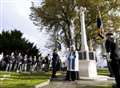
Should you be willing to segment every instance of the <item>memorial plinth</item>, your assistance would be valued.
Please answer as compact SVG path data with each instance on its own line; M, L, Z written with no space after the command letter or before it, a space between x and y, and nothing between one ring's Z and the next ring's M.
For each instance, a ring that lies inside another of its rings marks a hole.
M79 74L80 72L80 77L84 77L93 78L93 79L97 77L97 72L96 65L96 61L94 60L88 60L90 61L84 60L79 60L79 72L80 70Z

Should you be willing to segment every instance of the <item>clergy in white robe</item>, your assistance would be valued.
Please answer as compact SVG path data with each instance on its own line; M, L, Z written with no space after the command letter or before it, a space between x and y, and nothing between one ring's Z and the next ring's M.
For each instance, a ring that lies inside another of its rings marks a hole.
M79 78L79 62L78 55L78 51L77 51L73 49L75 48L71 47L68 53L67 58L67 62L66 60L67 64L67 69L66 80L71 80L69 81L73 80L72 81L80 79Z

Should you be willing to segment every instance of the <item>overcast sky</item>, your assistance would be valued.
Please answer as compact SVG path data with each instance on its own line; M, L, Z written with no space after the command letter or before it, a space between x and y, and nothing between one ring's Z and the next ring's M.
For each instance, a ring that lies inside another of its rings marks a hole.
M0 0L0 33L3 29L6 30L17 29L21 31L24 35L23 36L30 41L35 43L42 51L46 49L45 47L44 47L48 38L48 35L44 32L41 33L38 29L37 31L37 27L33 25L32 21L29 18L30 11L31 1L38 2L39 2L40 4L41 0Z

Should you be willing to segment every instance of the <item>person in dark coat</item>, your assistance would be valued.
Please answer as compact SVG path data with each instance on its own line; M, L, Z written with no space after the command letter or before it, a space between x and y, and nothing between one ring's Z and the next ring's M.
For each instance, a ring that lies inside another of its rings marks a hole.
M115 77L116 85L117 88L120 88L120 64L119 66L120 62L119 64L120 60L119 56L116 51L117 49L118 48L116 43L113 37L111 36L114 34L110 33L107 33L106 36L107 38L105 44L106 50L107 52L110 56L111 61L110 64Z
M29 57L27 63L28 61L27 66L27 70L31 72L32 68L32 56Z
M45 70L46 72L49 71L49 63L50 63L49 59L50 55L48 54L45 58Z
M53 51L52 64L52 74L51 78L56 78L56 74L57 70L58 66L57 68L58 64L59 58L59 55L58 55L56 50Z

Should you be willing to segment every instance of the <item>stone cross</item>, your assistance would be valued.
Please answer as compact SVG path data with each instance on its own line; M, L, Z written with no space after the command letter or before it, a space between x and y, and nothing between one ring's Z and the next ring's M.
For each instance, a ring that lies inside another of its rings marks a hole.
M89 60L89 51L87 43L87 39L85 25L85 16L84 12L86 11L86 8L82 7L80 7L80 15L81 29L81 51L85 52L86 54L86 59Z

